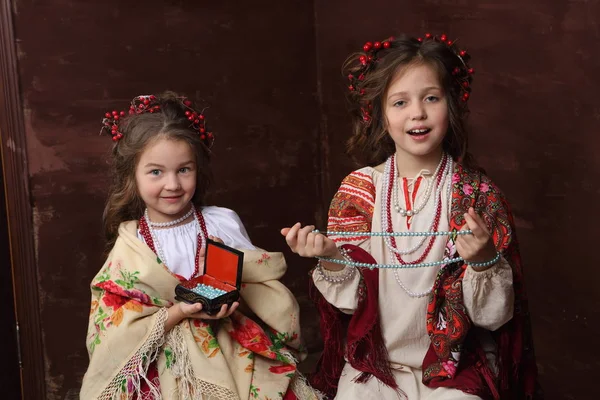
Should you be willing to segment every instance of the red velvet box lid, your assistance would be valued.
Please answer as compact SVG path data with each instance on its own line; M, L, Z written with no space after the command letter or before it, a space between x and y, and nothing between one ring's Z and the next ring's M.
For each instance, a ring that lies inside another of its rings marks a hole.
M226 245L207 239L206 250L204 265L204 275L209 275L220 281L235 287L240 291L241 285L244 253Z

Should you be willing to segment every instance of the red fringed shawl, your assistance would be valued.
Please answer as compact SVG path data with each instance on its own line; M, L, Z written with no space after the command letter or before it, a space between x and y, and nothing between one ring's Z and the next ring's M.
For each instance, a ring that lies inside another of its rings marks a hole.
M484 219L497 247L513 269L513 282L515 297L513 319L491 334L497 344L499 373L496 377L489 368L483 350L475 336L475 328L467 315L462 296L462 281L467 265L456 263L440 270L436 280L426 316L431 345L423 361L423 383L430 387L450 387L485 398L502 399L538 399L542 396L537 383L537 371L532 342L527 300L524 287L521 263L512 215L508 204L499 190L485 175L456 165L452 179L452 198L450 214L450 230L459 230L464 224L463 214L472 206ZM319 308L321 321L321 332L324 339L324 350L312 381L313 385L331 397L335 396L340 375L344 365L344 353L353 368L363 372L356 381L363 382L373 376L392 388L398 389L391 370L381 331L378 310L378 270L360 269L361 277L358 292L358 306L352 316L345 315L328 303L311 282L311 293ZM372 177L363 170L354 172L345 178L330 207L328 230L358 232L353 241L368 238L360 232L370 231L375 193ZM376 263L372 256L357 246L346 244L352 258L359 262ZM458 369L444 368L445 363L453 362L451 351L461 353ZM446 324L437 324L440 315L446 320Z

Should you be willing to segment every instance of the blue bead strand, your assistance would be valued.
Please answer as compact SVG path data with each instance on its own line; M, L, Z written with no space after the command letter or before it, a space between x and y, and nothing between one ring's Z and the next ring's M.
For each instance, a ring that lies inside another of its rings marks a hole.
M501 254L499 251L493 259L486 262L478 262L480 263L466 261L467 264L472 267L487 267L491 266L495 264L500 260Z
M468 262L461 257L457 257L450 259L445 259L440 261L419 263L415 264L375 264L358 262L322 257L317 257L320 261L324 261L342 265L349 265L355 267L360 267L372 269L376 268L385 269L406 269L417 268L432 267L449 264L457 262L465 261L466 264L472 267L488 267L497 263L501 257L501 253L499 251L494 258L486 262Z
M376 268L387 269L407 269L414 268L433 267L442 265L449 264L456 262L464 261L463 257L458 257L450 259L445 259L440 261L419 263L415 264L376 264L357 262L350 262L346 260L340 260L331 258L321 257L316 257L322 261L330 262L342 265L350 265L356 267L360 267L372 269Z
M443 231L421 232L414 232L410 231L406 232L354 232L332 231L327 231L325 234L328 236L334 235L335 236L349 237L360 236L367 236L386 237L390 236L399 237L439 236L447 236L468 235L472 234L472 230L462 230L453 232ZM312 233L322 233L318 230L313 230Z
M190 289L195 293L209 299L214 299L228 292L225 291L220 289L218 289L208 285L202 284L197 284L194 288Z

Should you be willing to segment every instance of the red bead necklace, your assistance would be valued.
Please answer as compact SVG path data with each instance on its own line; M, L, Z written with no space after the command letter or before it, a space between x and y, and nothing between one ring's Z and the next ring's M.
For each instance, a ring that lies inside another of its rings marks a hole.
M194 277L198 275L200 267L199 263L200 257L200 251L205 243L205 238L208 238L208 234L205 221L201 211L195 208L195 217L200 226L201 230L197 237L197 248L195 256L195 268L191 277ZM155 254L160 258L160 256L155 245L151 229L144 215L142 216L139 221L140 232L146 243ZM164 263L164 259L160 261Z
M389 176L389 187L386 194L387 196L386 200L387 208L387 233L393 233L391 205L392 199L392 191L391 189L395 183L396 176L395 157L392 156L391 165ZM400 254L393 252L399 263L405 265L419 264L419 263L423 262L431 250L437 236L431 236L424 252L417 260L409 262L404 261ZM433 231L437 231L441 217L442 205L441 198L438 202L434 218ZM447 162L448 162L446 157L440 167L438 174L435 178L438 186L441 184L441 181L444 174L443 172ZM398 248L396 242L395 237L391 236L390 241L392 246L397 249Z

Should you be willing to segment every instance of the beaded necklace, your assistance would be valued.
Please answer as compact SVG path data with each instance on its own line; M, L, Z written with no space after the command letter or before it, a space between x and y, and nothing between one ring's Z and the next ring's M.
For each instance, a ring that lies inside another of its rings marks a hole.
M393 188L397 186L396 181L395 155L388 159L387 165L389 169L388 175L388 181L384 183L384 196L382 196L382 226L383 230L389 233L393 232L392 221L391 203ZM435 207L435 213L429 231L433 232L437 231L441 217L442 209L442 191L447 177L452 170L452 160L448 161L449 157L444 153L436 172L438 172L434 178L436 182ZM411 264L418 265L428 264L423 262L430 252L437 236L433 235L429 237L428 244L421 256L416 260L412 262L405 262L400 255L413 253L422 246L428 237L424 236L417 244L410 249L406 250L401 250L397 248L396 241L394 236L388 236L384 237L385 244L401 265ZM433 289L433 286L426 290L421 292L415 292L409 289L399 276L398 269L394 269L394 276L397 283L405 292L410 298L420 298L429 295Z
M397 213L404 217L411 217L418 214L426 205L432 192L434 179L428 180L426 189L421 201L421 202L412 209L404 208L400 206L399 189L399 185L397 184L393 185L393 189L394 207ZM442 168L443 163L445 160L445 154L440 160L433 175L434 178L438 176ZM415 192L417 190L415 187Z
M388 248L395 256L400 264L419 264L426 258L434 244L436 236L425 236L412 247L406 250L399 249L397 245L394 237L390 235L383 238ZM382 231L389 233L393 233L391 205L393 188L396 178L395 154L387 160L384 175L381 217L382 221ZM444 154L439 172L435 178L436 182L435 211L429 230L431 232L436 232L441 218L442 204L442 191L446 177L451 170L452 161ZM410 262L403 260L401 256L414 253L423 245L429 237L429 242L423 253L417 260Z
M139 223L140 232L146 243L162 262L166 265L166 258L161 246L160 247L160 242L156 236L152 227L153 223L152 222L148 223L149 219L147 210L146 208L144 215L140 218ZM195 268L191 277L195 277L199 272L200 267L199 262L200 257L199 257L201 248L205 245L206 239L208 236L205 220L200 210L196 210L194 206L192 205L193 214L195 218L196 223L198 223L200 227L200 231L197 237L197 248L195 256Z
M195 212L195 208L192 206L190 209L186 214L179 218L175 220L166 222L151 222L147 215L147 210L146 208L145 215L146 219L150 226L153 227L162 228L171 227L177 225L186 220Z
M392 188L396 187L396 178L395 155L387 160L383 176L383 193L381 203L382 214L381 212L382 230L385 232L392 232L391 225L391 213L386 212L390 210L390 200ZM446 172L447 164L446 157L442 157L440 165L442 168L437 169L433 179L436 183L435 206L436 210L441 200L440 182ZM390 251L402 255L406 255L411 254L418 250L428 238L424 237L412 247L405 250L399 249L394 242L386 238L384 242ZM429 227L429 231L437 231L435 214L433 214L431 223Z

